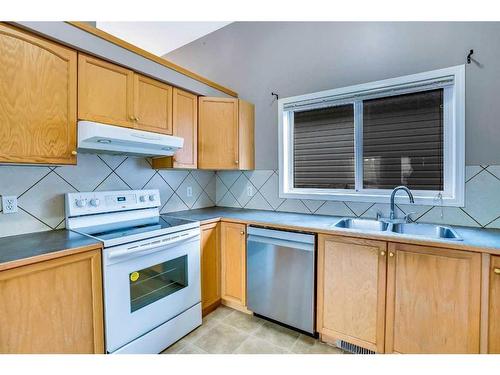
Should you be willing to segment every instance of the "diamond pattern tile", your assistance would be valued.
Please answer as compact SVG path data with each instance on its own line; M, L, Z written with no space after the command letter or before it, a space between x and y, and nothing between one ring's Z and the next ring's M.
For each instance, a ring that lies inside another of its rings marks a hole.
M328 201L316 211L316 214L326 215L339 216L354 216L352 211L348 208L344 202L332 201Z
M128 157L115 171L132 189L142 189L149 179L155 174L155 170L153 170L148 162L143 158Z
M219 175L216 175L216 202L218 206L222 199L228 191L228 189L225 184L221 180Z
M168 184L161 178L159 174L155 174L148 182L144 187L144 189L158 189L160 193L160 201L162 205L163 206L170 198L174 192Z
M111 191L126 190L130 190L131 188L121 179L120 179L118 175L114 173L112 173L105 179L99 184L95 190L96 191Z
M34 184L48 174L52 170L46 167L16 166L0 166L0 195L20 195L30 188Z
M245 208L251 209L268 210L273 210L272 206L268 203L260 192L257 192L249 201L246 205Z
M325 205L325 201L317 200L302 200L303 204L304 203L311 213L315 213L324 203Z
M270 170L254 170L252 171L245 171L244 174L257 189L260 189L265 182L270 178L274 171Z
M301 200L297 199L285 199L283 203L278 207L277 211L289 212L298 213L310 213L309 209L307 207Z
M249 179L242 173L238 178L233 184L230 189L229 189L238 202L242 207L246 205L251 198L255 195L256 191L255 187L251 183ZM247 195L250 191L251 195Z
M163 179L170 185L173 190L177 190L177 189L183 181L188 175L189 173L188 171L180 170L159 170L158 172Z
M498 217L500 212L500 180L487 172L482 172L466 183L465 206L464 210L478 222L482 225L485 225Z
M203 190L201 187L192 176L193 175L188 175L176 191L178 195L189 208L191 208L198 198ZM188 190L189 186L191 189L191 194L192 195L188 196Z
M100 159L97 155L91 154L79 154L76 166L70 166L58 167L54 170L57 174L79 191L93 191L112 171L107 164Z
M226 187L229 189L242 173L243 172L237 171L218 171L217 174Z

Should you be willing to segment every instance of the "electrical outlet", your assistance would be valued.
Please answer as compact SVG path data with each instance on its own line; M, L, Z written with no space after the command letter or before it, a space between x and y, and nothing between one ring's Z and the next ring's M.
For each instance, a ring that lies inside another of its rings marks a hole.
M254 196L253 195L253 186L247 186L247 195L250 197Z
M6 214L10 214L18 212L17 197L18 196L2 196L2 203L3 213Z
M192 188L193 187L189 186L187 188L186 195L187 193L187 197L192 197Z

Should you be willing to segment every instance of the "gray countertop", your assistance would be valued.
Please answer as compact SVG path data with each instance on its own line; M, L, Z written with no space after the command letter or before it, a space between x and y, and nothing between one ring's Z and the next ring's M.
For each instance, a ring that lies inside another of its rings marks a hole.
M93 247L97 247L101 245L99 241L65 230L54 230L52 231L41 232L12 236L4 237L0 238L0 270L10 268L21 265L19 261L26 260L25 264L33 263L40 258L46 259L57 256L57 252Z
M333 228L331 226L342 217L308 214L304 214L245 209L240 209L221 207L213 207L209 208L175 212L166 215L198 221L206 221L217 218L224 218L259 223L263 225L270 225L294 227L300 230L309 230L313 232L317 231L330 233L373 238L378 238L395 242L420 243L441 243L446 246L454 248L475 249L482 251L487 251L493 253L500 252L500 230L494 229L485 229L455 226L451 226L462 237L462 241L441 240L434 238L428 238L421 236L413 236L382 232L365 232L347 229Z

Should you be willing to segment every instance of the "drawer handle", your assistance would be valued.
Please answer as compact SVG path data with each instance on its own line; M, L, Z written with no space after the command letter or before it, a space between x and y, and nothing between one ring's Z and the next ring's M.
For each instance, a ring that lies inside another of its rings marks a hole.
M381 256L385 256L385 251L381 251L380 254Z
M494 268L494 273L498 275L500 275L500 268Z
M394 253L393 252L389 252L389 256L392 257L394 256Z

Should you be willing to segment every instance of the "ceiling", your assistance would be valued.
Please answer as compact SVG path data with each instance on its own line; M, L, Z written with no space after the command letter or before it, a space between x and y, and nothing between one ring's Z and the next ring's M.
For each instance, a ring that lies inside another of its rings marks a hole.
M97 22L96 27L152 53L156 55L161 56L231 23L232 22L187 22L173 21L171 22Z

